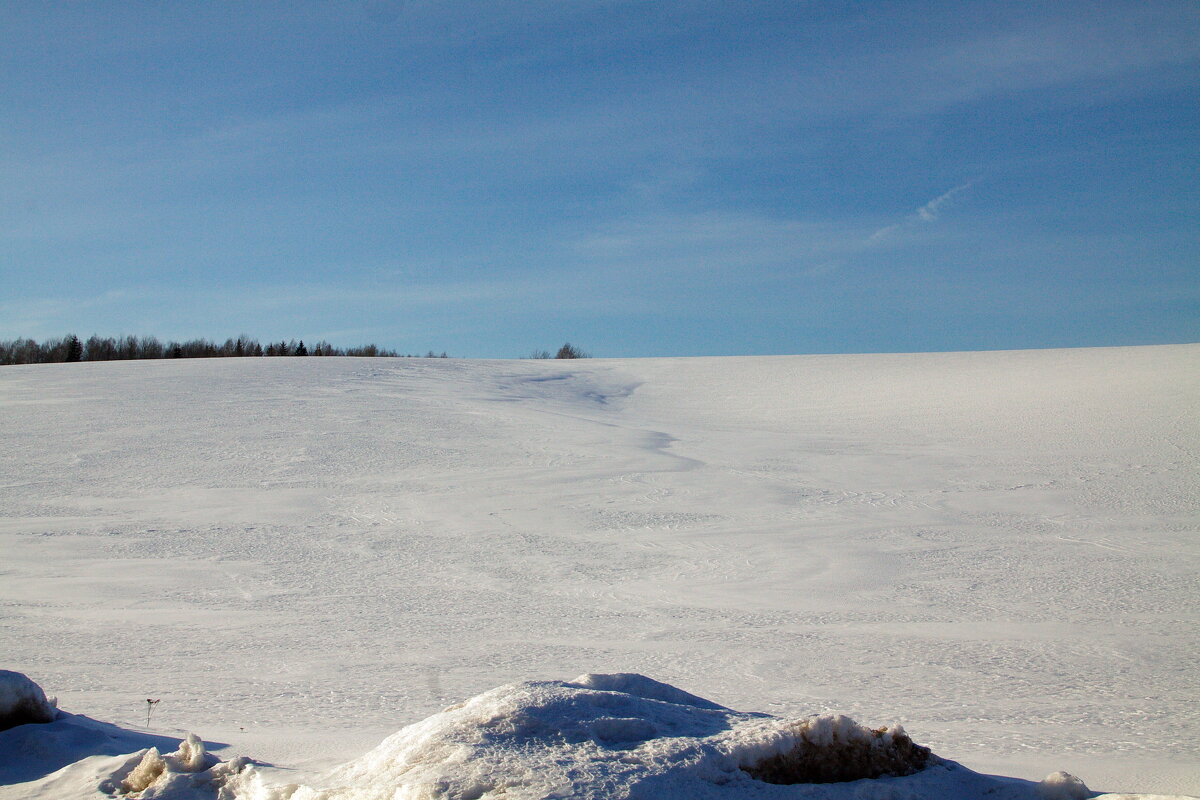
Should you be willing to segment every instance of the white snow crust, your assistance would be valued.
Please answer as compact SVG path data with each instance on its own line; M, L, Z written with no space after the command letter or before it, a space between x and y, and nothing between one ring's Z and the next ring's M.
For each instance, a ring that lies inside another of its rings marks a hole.
M731 707L759 709L786 721L823 713L901 723L922 745L978 774L999 773L1029 784L1064 769L1098 790L1200 794L1200 690L1193 658L1200 645L1200 345L1084 350L855 356L497 362L347 359L236 359L21 366L0 369L0 650L6 663L56 691L64 708L119 725L123 751L105 745L84 764L154 747L169 755L192 729L223 759L242 753L292 771L305 787L403 727L498 685L581 672L647 674ZM0 753L0 799L24 796L48 777L6 762ZM79 716L46 724L67 740L83 735ZM645 722L604 722L616 736L648 733ZM616 679L581 690L630 694ZM147 696L161 699L145 732ZM288 782L257 766L265 786ZM674 694L650 700L691 709ZM171 740L131 744L134 734Z

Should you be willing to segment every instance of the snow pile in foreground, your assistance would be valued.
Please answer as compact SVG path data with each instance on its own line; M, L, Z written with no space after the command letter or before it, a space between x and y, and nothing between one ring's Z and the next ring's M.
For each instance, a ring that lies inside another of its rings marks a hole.
M399 731L366 755L307 783L272 783L273 772L242 757L223 762L208 754L203 741L190 733L169 756L153 746L128 755L104 757L94 749L81 748L78 761L36 780L12 787L21 793L12 796L0 785L0 797L123 797L135 800L483 800L487 798L615 798L669 800L716 798L910 799L987 797L996 800L1079 800L1092 795L1082 781L1066 773L1055 773L1040 783L980 775L914 744L900 726L870 729L835 714L790 721L763 714L737 712L637 674L583 675L572 682L526 682L499 687ZM65 713L53 724L24 726L21 753L13 746L15 730L0 735L0 767L8 757L28 758L38 750L27 740L56 727L85 724ZM1114 800L1150 795L1107 795Z
M48 723L55 719L57 712L54 701L48 699L40 686L22 673L5 670L0 670L0 731L20 725L32 723Z
M792 724L769 716L735 712L638 675L584 676L573 682L532 682L499 687L398 732L365 756L331 773L327 790L297 794L299 798L494 797L504 796L604 798L618 796L735 796L756 787L766 791L765 780L776 783L912 774L929 761L929 750L913 745L900 727L870 731L843 717L817 717Z

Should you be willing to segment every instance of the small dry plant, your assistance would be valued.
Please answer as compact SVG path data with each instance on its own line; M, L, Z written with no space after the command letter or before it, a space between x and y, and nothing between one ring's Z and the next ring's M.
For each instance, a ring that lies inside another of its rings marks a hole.
M146 727L148 728L150 725L151 714L153 709L160 701L160 699L150 699L146 699L147 705L147 716Z

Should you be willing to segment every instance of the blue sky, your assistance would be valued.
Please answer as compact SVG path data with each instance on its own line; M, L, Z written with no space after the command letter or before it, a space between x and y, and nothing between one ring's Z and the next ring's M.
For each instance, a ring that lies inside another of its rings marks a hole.
M710 355L949 350L1200 342L1200 3L1185 2L666 2L595 0L455 2L6 2L0 15L0 338L132 333L171 338L298 338L478 357L516 357L569 340L601 356Z

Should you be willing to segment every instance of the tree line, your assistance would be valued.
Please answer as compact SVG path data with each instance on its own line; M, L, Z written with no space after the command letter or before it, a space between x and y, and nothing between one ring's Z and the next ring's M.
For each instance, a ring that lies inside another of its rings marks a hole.
M40 342L30 339L0 340L0 365L95 361L177 358L296 356L402 357L397 351L379 347L373 344L344 348L336 347L323 340L309 347L301 340L269 342L265 347L257 340L244 335L219 343L201 338L184 341L162 342L153 336L125 336L104 338L94 335L83 342L72 333L64 337ZM423 358L448 358L447 354L428 351ZM418 354L405 354L403 357L423 357Z
M553 355L549 350L541 349L534 350L527 358L534 359L576 359L591 358L590 354L580 348L573 345L568 342L563 344Z

